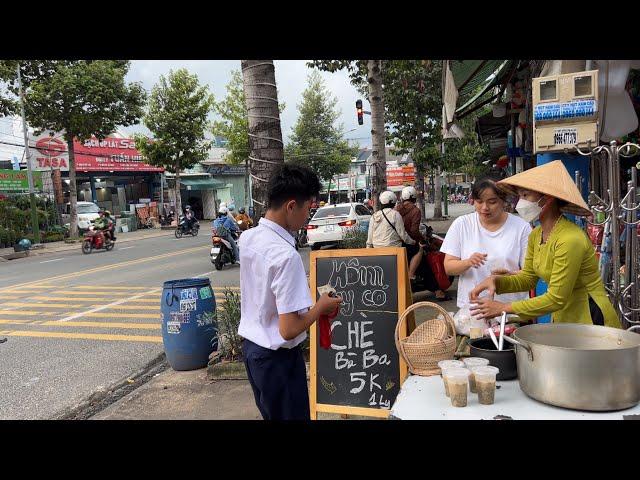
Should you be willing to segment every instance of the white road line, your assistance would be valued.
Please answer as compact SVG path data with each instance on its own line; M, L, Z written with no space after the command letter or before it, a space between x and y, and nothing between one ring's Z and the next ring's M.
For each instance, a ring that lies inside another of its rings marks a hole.
M57 258L59 259L55 259L46 261L39 262L40 264L54 262L59 261L64 259L62 258Z
M99 307L86 311L57 320L57 321L61 322L65 322L79 318L85 316L86 314L93 313L108 309L121 304L138 299L148 294L156 293L161 290L156 288L144 293L136 295L132 297L127 298Z
M120 251L129 249L136 248L135 246L128 246L130 247L125 247L117 249Z
M212 271L199 275L193 278L200 278L208 276L213 273L215 273L215 269L214 271Z

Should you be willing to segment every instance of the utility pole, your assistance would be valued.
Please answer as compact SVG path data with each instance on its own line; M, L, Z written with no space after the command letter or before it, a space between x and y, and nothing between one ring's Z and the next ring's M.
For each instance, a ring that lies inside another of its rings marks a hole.
M20 63L18 61L17 72L21 112L23 128L23 132L25 147L25 155L27 160L28 180L30 198L31 212L31 220L35 243L37 244L41 243L37 214L34 184L33 179L31 159L30 151L28 141L28 135L24 103L24 94L22 86L20 67Z

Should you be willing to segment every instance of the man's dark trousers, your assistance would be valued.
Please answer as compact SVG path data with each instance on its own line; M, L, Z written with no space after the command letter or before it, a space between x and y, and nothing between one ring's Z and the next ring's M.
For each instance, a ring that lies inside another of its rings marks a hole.
M244 361L250 383L254 393L256 403L264 420L310 420L309 400L305 364L300 345L291 349L283 348L275 350L264 348L246 339L243 342L243 351Z

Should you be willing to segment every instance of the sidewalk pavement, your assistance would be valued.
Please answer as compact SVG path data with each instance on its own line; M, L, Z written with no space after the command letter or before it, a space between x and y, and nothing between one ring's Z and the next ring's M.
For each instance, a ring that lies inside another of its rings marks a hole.
M133 232L122 232L116 234L118 244L158 237L174 235L175 227L168 229L149 229L137 230ZM42 244L28 252L28 256L36 256L75 250L79 249L79 242L69 243L61 241ZM23 257L16 255L13 248L0 249L0 261L9 257L15 256L19 258Z

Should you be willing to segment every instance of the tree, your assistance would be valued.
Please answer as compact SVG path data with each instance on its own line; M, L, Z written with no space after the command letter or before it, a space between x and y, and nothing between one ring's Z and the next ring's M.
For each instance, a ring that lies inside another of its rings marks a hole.
M153 134L152 141L141 135L136 136L136 147L146 161L153 165L160 166L175 174L176 208L178 213L182 212L180 189L180 172L193 167L207 158L211 143L204 138L209 127L208 116L214 104L214 99L206 85L201 86L196 75L191 75L185 68L169 72L168 78L162 75L152 91L147 111L143 119L144 124Z
M245 98L248 113L251 177L256 181L253 185L252 191L253 203L257 205L254 209L254 220L259 219L267 207L267 197L266 186L273 171L284 162L284 154L277 93L277 88L275 80L275 68L272 60L242 60L241 65Z
M302 102L298 106L299 116L293 130L290 143L285 149L285 157L287 161L307 166L319 174L319 178L330 182L334 175L342 173L347 173L352 159L357 153L357 147L350 147L347 141L342 138L343 125L333 126L341 113L335 109L338 99L332 96L317 71L313 71L308 77L308 85L303 93Z
M384 75L386 118L389 128L387 137L399 153L410 153L417 170L415 187L419 193L418 206L424 219L424 205L425 173L428 168L432 169L438 166L441 157L433 155L433 147L438 140L439 117L442 108L441 93L441 69L438 62L427 60L392 60L385 63Z
M21 74L25 90L25 107L27 123L39 132L46 131L63 132L69 153L70 208L71 212L70 236L77 237L77 193L75 163L74 138L83 141L95 137L102 139L114 132L117 126L127 126L137 123L143 112L146 94L140 83L127 84L124 79L129 69L130 61L99 60L93 61L21 61ZM0 77L8 83L8 89L14 96L17 92L17 74L11 75L11 68L15 69L15 61L3 61L0 70ZM15 102L10 99L1 103L5 113L14 113Z
M383 90L383 61L379 60L314 60L307 65L325 71L333 72L344 69L348 71L352 83L363 95L367 96L371 106L372 136L372 166L374 170L374 175L372 180L374 204L378 205L378 194L386 189L386 169L385 124Z
M249 126L244 93L242 76L240 71L232 71L230 82L226 85L227 94L224 100L214 104L214 112L220 116L221 120L214 121L212 130L213 134L225 138L227 142L227 152L224 157L224 162L234 165L245 164L246 171L245 180L245 205L249 205L249 157L250 151L248 130ZM279 107L280 112L284 111L285 106L282 102Z

